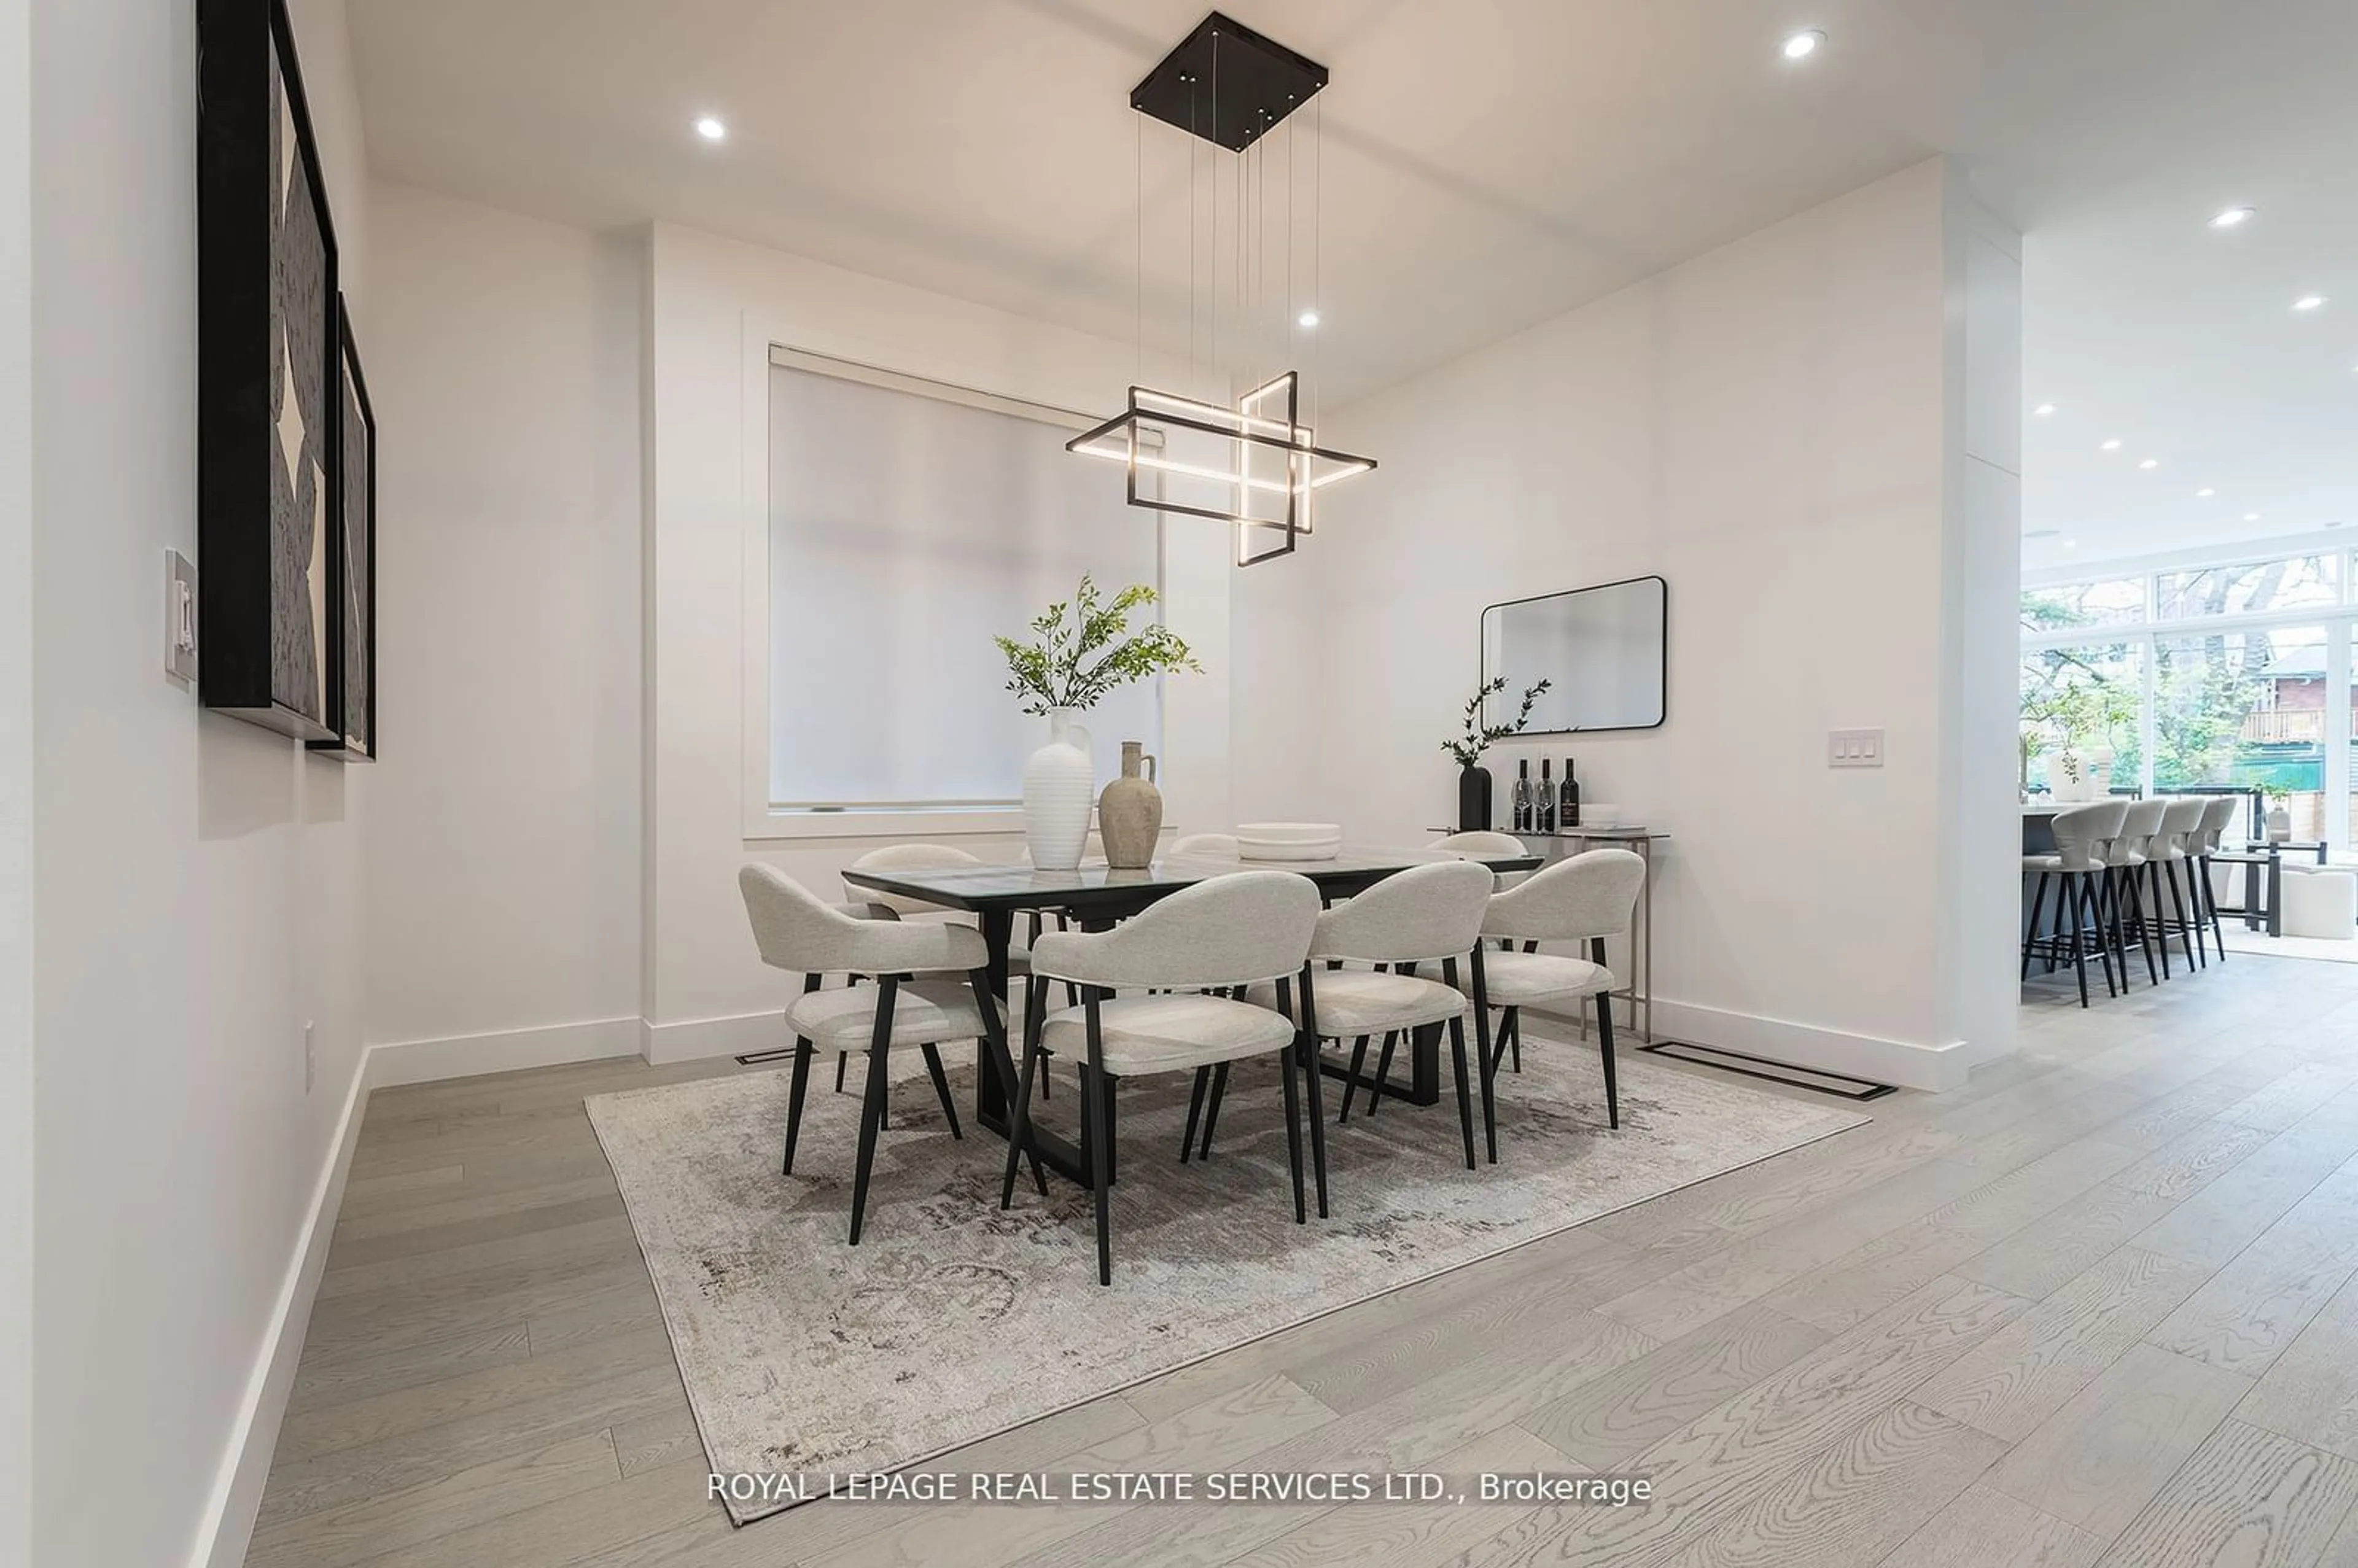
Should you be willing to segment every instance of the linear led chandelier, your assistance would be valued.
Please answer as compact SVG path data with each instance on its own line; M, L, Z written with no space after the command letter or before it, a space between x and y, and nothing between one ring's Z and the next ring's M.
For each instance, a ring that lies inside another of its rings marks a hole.
M1299 371L1249 368L1267 350L1292 356L1294 330L1316 325L1315 312L1294 313L1295 168L1293 114L1328 83L1326 69L1214 11L1131 91L1132 109L1188 134L1189 355L1194 371L1197 343L1198 142L1210 146L1210 373L1246 389L1228 406L1132 384L1123 411L1070 440L1067 450L1125 464L1130 505L1224 521L1236 526L1238 564L1249 566L1290 553L1311 530L1314 495L1328 484L1376 468L1374 460L1319 447L1303 410ZM1139 181L1140 352L1143 358L1145 242L1144 122L1141 118ZM1267 211L1272 177L1283 180L1282 276L1272 255ZM1223 262L1234 304L1229 317L1236 365L1223 365L1220 340ZM1233 206L1230 256L1221 255L1221 209ZM1311 300L1316 300L1317 205L1313 196ZM1311 161L1315 171L1321 151L1313 111ZM1226 196L1221 177L1223 151L1233 156Z

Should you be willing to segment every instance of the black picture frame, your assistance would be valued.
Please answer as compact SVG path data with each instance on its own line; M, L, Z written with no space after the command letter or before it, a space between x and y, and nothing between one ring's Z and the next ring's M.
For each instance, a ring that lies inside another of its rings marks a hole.
M1667 579L1659 574L1648 574L1545 594L1527 596L1486 606L1481 613L1478 636L1479 669L1486 683L1497 673L1490 668L1487 622L1492 611L1552 599L1560 599L1650 583L1659 585L1662 619L1662 633L1657 654L1660 689L1660 707L1650 723L1622 725L1602 724L1563 729L1533 729L1518 732L1518 736L1616 733L1660 729L1667 722L1670 685L1668 664L1670 599ZM1509 702L1514 699L1513 694L1503 694L1493 701Z
M332 610L329 627L330 654L328 709L336 739L306 742L311 751L350 762L374 762L378 753L376 619L377 424L346 301L340 301L337 436L338 482L330 560Z
M336 741L329 702L332 501L340 493L337 387L340 384L339 257L324 177L285 0L199 0L199 694L205 707L305 741Z

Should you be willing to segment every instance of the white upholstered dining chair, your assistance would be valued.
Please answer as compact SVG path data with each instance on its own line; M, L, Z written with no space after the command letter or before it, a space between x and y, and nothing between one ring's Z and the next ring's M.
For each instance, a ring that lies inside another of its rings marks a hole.
M1482 963L1480 935L1493 887L1488 869L1471 861L1448 861L1412 868L1390 876L1318 918L1310 958L1374 966L1321 972L1317 985L1315 1031L1319 1038L1354 1041L1340 1119L1347 1119L1350 1096L1361 1083L1370 1040L1383 1040L1376 1077L1368 1084L1368 1115L1372 1116L1385 1089L1394 1043L1420 1029L1447 1025L1451 1042L1465 1156L1469 1170L1476 1165L1465 1036L1469 995L1459 988L1461 967ZM1484 1121L1496 1159L1489 1085L1483 1084ZM1418 971L1437 967L1438 981Z
M1522 840L1511 834L1492 830L1461 830L1435 839L1429 848L1471 858L1520 856L1532 853ZM1504 891L1519 885L1532 873L1526 871L1496 872L1496 891Z
M1645 873L1645 860L1633 851L1602 848L1566 858L1535 872L1521 886L1490 896L1482 927L1483 937L1507 941L1509 950L1487 953L1480 978L1487 1005L1504 1010L1498 1040L1483 1067L1487 1086L1510 1048L1519 1045L1521 1011L1596 1000L1599 1047L1610 1127L1618 1128L1617 1090L1610 994L1619 983L1605 961L1605 938L1626 933ZM1535 949L1541 941L1582 943L1586 957L1541 954ZM1468 974L1459 983L1471 988L1476 979Z
M781 1173L791 1174L814 1050L865 1051L869 1057L849 1223L849 1242L857 1246L861 1231L876 1141L885 1113L890 1052L920 1049L953 1138L963 1135L937 1046L973 1038L996 1055L1001 1074L1011 1072L1003 1030L986 969L987 951L979 932L955 924L865 920L822 901L773 868L752 863L741 869L739 882L760 955L769 966L814 977L840 973L874 982L831 989L807 987L784 1011L795 1044ZM1044 1176L1034 1160L1033 1177L1044 1193Z
M1111 1283L1109 1225L1110 1106L1114 1086L1130 1077L1195 1070L1268 1054L1280 1058L1297 1224L1306 1222L1296 1074L1308 1067L1311 1134L1322 1218L1326 1213L1323 1128L1316 1069L1293 1022L1282 1013L1240 999L1257 982L1299 986L1304 1020L1316 1026L1307 958L1321 904L1316 886L1306 878L1282 871L1241 871L1185 887L1109 932L1044 934L1033 948L1034 978L1068 981L1080 987L1083 1004L1043 1017L1028 1038L1013 1107L1001 1206L1011 1202L1018 1152L1027 1147L1031 1080L1043 1059L1059 1054L1084 1064L1089 1089L1080 1097L1084 1152L1092 1174L1100 1284Z

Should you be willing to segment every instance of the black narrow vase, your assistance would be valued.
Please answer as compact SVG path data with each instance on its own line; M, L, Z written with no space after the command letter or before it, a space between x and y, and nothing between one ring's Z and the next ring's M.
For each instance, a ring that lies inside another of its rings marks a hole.
M1484 831L1491 828L1492 781L1488 769L1477 765L1463 768L1460 772L1458 825L1459 831Z

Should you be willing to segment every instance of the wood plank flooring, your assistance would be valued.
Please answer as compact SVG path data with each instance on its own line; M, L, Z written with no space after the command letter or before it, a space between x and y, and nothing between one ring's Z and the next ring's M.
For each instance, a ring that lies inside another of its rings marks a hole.
M2020 1050L1945 1097L1905 1093L1873 1103L1874 1124L1292 1330L960 1451L927 1468L1613 1470L1652 1477L1656 1501L1627 1510L1549 1504L1004 1507L816 1504L735 1530L706 1496L706 1465L646 1272L581 1104L586 1095L740 1069L611 1062L388 1090L372 1098L248 1562L252 1568L843 1568L869 1564L1597 1565L1980 1568L2254 1563L2358 1567L2358 967L2244 956L2083 1011L2060 984L2028 989Z

